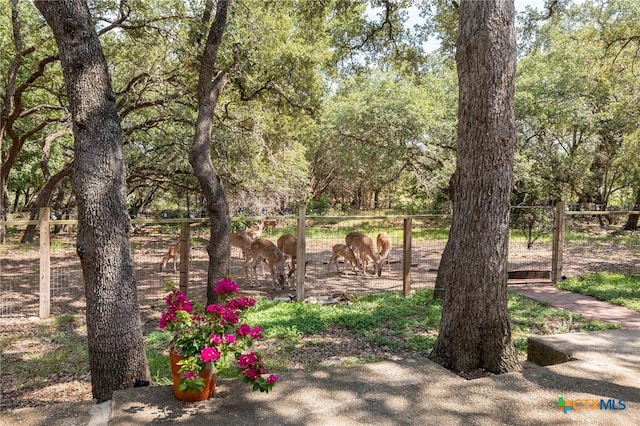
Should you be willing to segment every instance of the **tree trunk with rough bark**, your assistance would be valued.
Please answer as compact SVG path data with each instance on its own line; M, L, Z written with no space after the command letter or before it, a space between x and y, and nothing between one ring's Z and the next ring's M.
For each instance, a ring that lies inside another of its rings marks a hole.
M78 231L76 249L81 262L85 286L89 359L93 396L99 403L111 399L113 391L131 387L138 381L148 381L150 376L145 351L139 309L135 276L129 241L129 219L126 206L126 175L122 147L122 133L106 62L86 4L83 0L37 0L35 4L51 27L58 46L72 116L75 153L72 180L73 191L78 205Z
M638 227L638 220L640 215L636 214L631 214L627 216L629 217L628 218L624 228L626 230L636 230ZM640 209L640 191L639 189L636 193L635 204L633 207L634 211Z
M194 138L189 156L189 160L207 202L207 210L210 221L210 238L208 247L209 261L207 281L207 303L212 303L217 299L212 289L218 280L228 275L230 271L231 247L230 243L231 229L231 220L227 201L222 183L211 161L211 134L213 126L214 112L219 95L228 81L228 74L222 70L216 70L217 53L224 33L230 0L218 0L215 18L210 27L204 50L198 84L198 113Z
M62 179L71 174L73 167L73 163L69 163L62 168L58 173L48 179L47 182L41 190L35 202L31 207L29 220L34 220L38 219L40 208L45 207L50 203L55 188ZM21 239L21 243L33 243L36 230L36 225L29 224L26 228Z
M515 44L513 0L463 1L460 5L459 29L456 58L459 82L457 166L454 178L453 219L450 234L438 272L438 282L444 285L444 299L442 319L439 335L431 355L432 359L449 369L459 372L482 370L498 373L511 371L517 367L517 356L512 342L507 312L507 271L510 201L516 136L514 110Z

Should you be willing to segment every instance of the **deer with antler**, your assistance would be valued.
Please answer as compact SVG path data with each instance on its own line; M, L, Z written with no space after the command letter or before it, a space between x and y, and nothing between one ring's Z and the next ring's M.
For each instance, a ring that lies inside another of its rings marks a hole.
M359 258L363 270L363 274L366 275L369 258L373 261L374 267L374 275L379 275L380 262L379 257L374 248L373 241L369 237L362 233L354 231L347 234L345 238L346 245L353 250L353 251Z

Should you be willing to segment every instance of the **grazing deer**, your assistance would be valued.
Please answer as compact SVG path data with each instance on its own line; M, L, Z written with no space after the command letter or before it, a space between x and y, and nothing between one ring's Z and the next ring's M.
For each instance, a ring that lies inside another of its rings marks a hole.
M338 243L340 244L335 244L332 248L332 256L329 262L328 267L328 272L330 269L331 263L334 262L336 266L337 271L340 272L337 259L341 257L344 259L345 268L343 268L343 271L346 270L346 264L348 261L351 265L352 272L356 274L361 267L360 263L351 248L344 244Z
M247 252L253 239L247 234L244 228L236 232L231 232L231 246L235 247L240 249L242 253L242 258L246 260L247 258Z
M383 265L386 259L386 264L389 264L389 256L392 245L391 236L386 232L380 232L377 236L376 244L380 261L380 265L378 271L378 276L381 276Z
M345 238L346 245L354 251L358 256L363 269L363 274L366 275L368 263L368 258L372 259L374 266L374 275L379 275L379 271L380 263L379 258L374 249L373 241L365 235L359 232L354 231L347 234Z
M161 262L160 271L162 272L166 266L169 260L173 259L173 271L177 273L176 262L180 257L180 242L170 246L167 252L163 257ZM192 262L192 256L189 252L189 261Z
M263 223L264 228L263 229L266 233L267 231L271 232L275 232L275 230L278 224L278 221L276 220L264 220Z
M285 284L286 278L284 272L284 255L280 249L272 242L265 238L257 238L251 242L249 249L249 256L245 261L243 268L249 279L249 264L252 264L254 280L258 284L256 268L257 264L262 260L269 265L274 289L276 288L276 281L283 289Z

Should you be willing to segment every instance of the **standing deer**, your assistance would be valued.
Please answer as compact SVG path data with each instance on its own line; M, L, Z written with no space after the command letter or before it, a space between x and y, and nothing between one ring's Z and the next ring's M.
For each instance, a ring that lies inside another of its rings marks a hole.
M162 259L160 268L160 272L162 272L166 266L169 260L173 260L173 271L177 273L176 262L180 257L180 242L170 246L167 252ZM189 253L189 260L191 263L192 259L191 253Z
M284 272L284 255L280 249L272 242L265 238L257 238L251 242L249 249L249 255L243 266L248 279L249 277L249 264L252 264L253 274L255 283L258 283L256 268L257 264L262 260L269 265L274 289L276 288L276 281L283 289L285 284L286 278Z
M346 245L354 251L358 256L363 269L363 274L366 275L369 257L374 262L374 275L380 275L379 272L380 263L379 258L374 249L373 241L368 237L362 233L353 231L347 234L345 238Z
M391 236L386 232L380 232L377 236L376 244L380 261L380 266L378 270L378 276L381 276L383 265L386 259L386 264L389 264L389 256L392 245Z
M332 248L332 256L329 262L328 266L328 270L330 270L331 262L335 263L337 272L340 272L337 259L341 257L344 259L344 266L343 271L346 270L346 264L348 261L351 265L352 273L353 271L356 275L361 268L360 263L351 248L344 244L338 243L340 244L335 244Z
M246 230L247 235L252 239L256 239L261 237L264 226L264 223L261 221L256 221L250 228Z
M247 234L244 228L236 232L231 232L231 246L235 247L240 249L242 253L242 258L246 260L247 258L247 252L253 239Z
M291 276L295 273L297 260L297 239L295 236L288 234L283 234L278 238L277 242L277 246L283 253L285 257L289 257L291 260L291 266L288 275L289 280L291 281Z
M270 219L271 220L264 220L263 222L264 228L263 228L265 232L269 231L270 232L275 232L276 227L277 227L278 222L279 221Z

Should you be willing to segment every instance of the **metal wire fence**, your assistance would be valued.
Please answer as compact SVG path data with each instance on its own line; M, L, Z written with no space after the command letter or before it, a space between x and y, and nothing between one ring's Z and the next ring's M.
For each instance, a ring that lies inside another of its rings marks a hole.
M315 297L382 292L402 292L404 275L403 216L351 216L347 217L308 217L305 224L306 274L304 281L305 296ZM637 232L614 234L622 228L622 216L604 228L589 212L580 212L581 216L567 215L562 267L564 276L572 276L605 270L638 273L638 254L640 250L640 239ZM146 223L138 219L130 238L141 307L155 307L162 303L166 282L171 281L178 284L180 259L174 272L172 259L161 272L162 258L179 239L181 221L173 220L165 223L157 220ZM21 225L8 224L9 238L6 244L0 245L0 317L36 317L39 313L39 244L19 244ZM510 283L550 282L551 260L553 256L553 208L528 208L513 215L508 262ZM51 284L50 289L51 311L53 315L84 312L84 286L80 264L75 252L75 232L71 230L51 237ZM447 241L450 218L446 216L412 216L411 220L410 277L411 289L434 288L441 255ZM345 235L352 230L363 232L375 242L377 234L384 231L391 236L392 248L380 276L373 275L371 268L366 275L355 273L340 260L337 266L329 263L334 245L345 242ZM209 230L207 223L191 221L191 252L189 282L190 298L205 301L208 263L207 247ZM255 296L286 299L293 288L274 289L271 284L269 268L259 262L257 266L258 283L247 277L242 252L232 248L230 274L238 283L241 291ZM262 230L262 236L274 242L283 234L296 235L298 216L269 217L275 224ZM235 218L247 223L268 218Z

